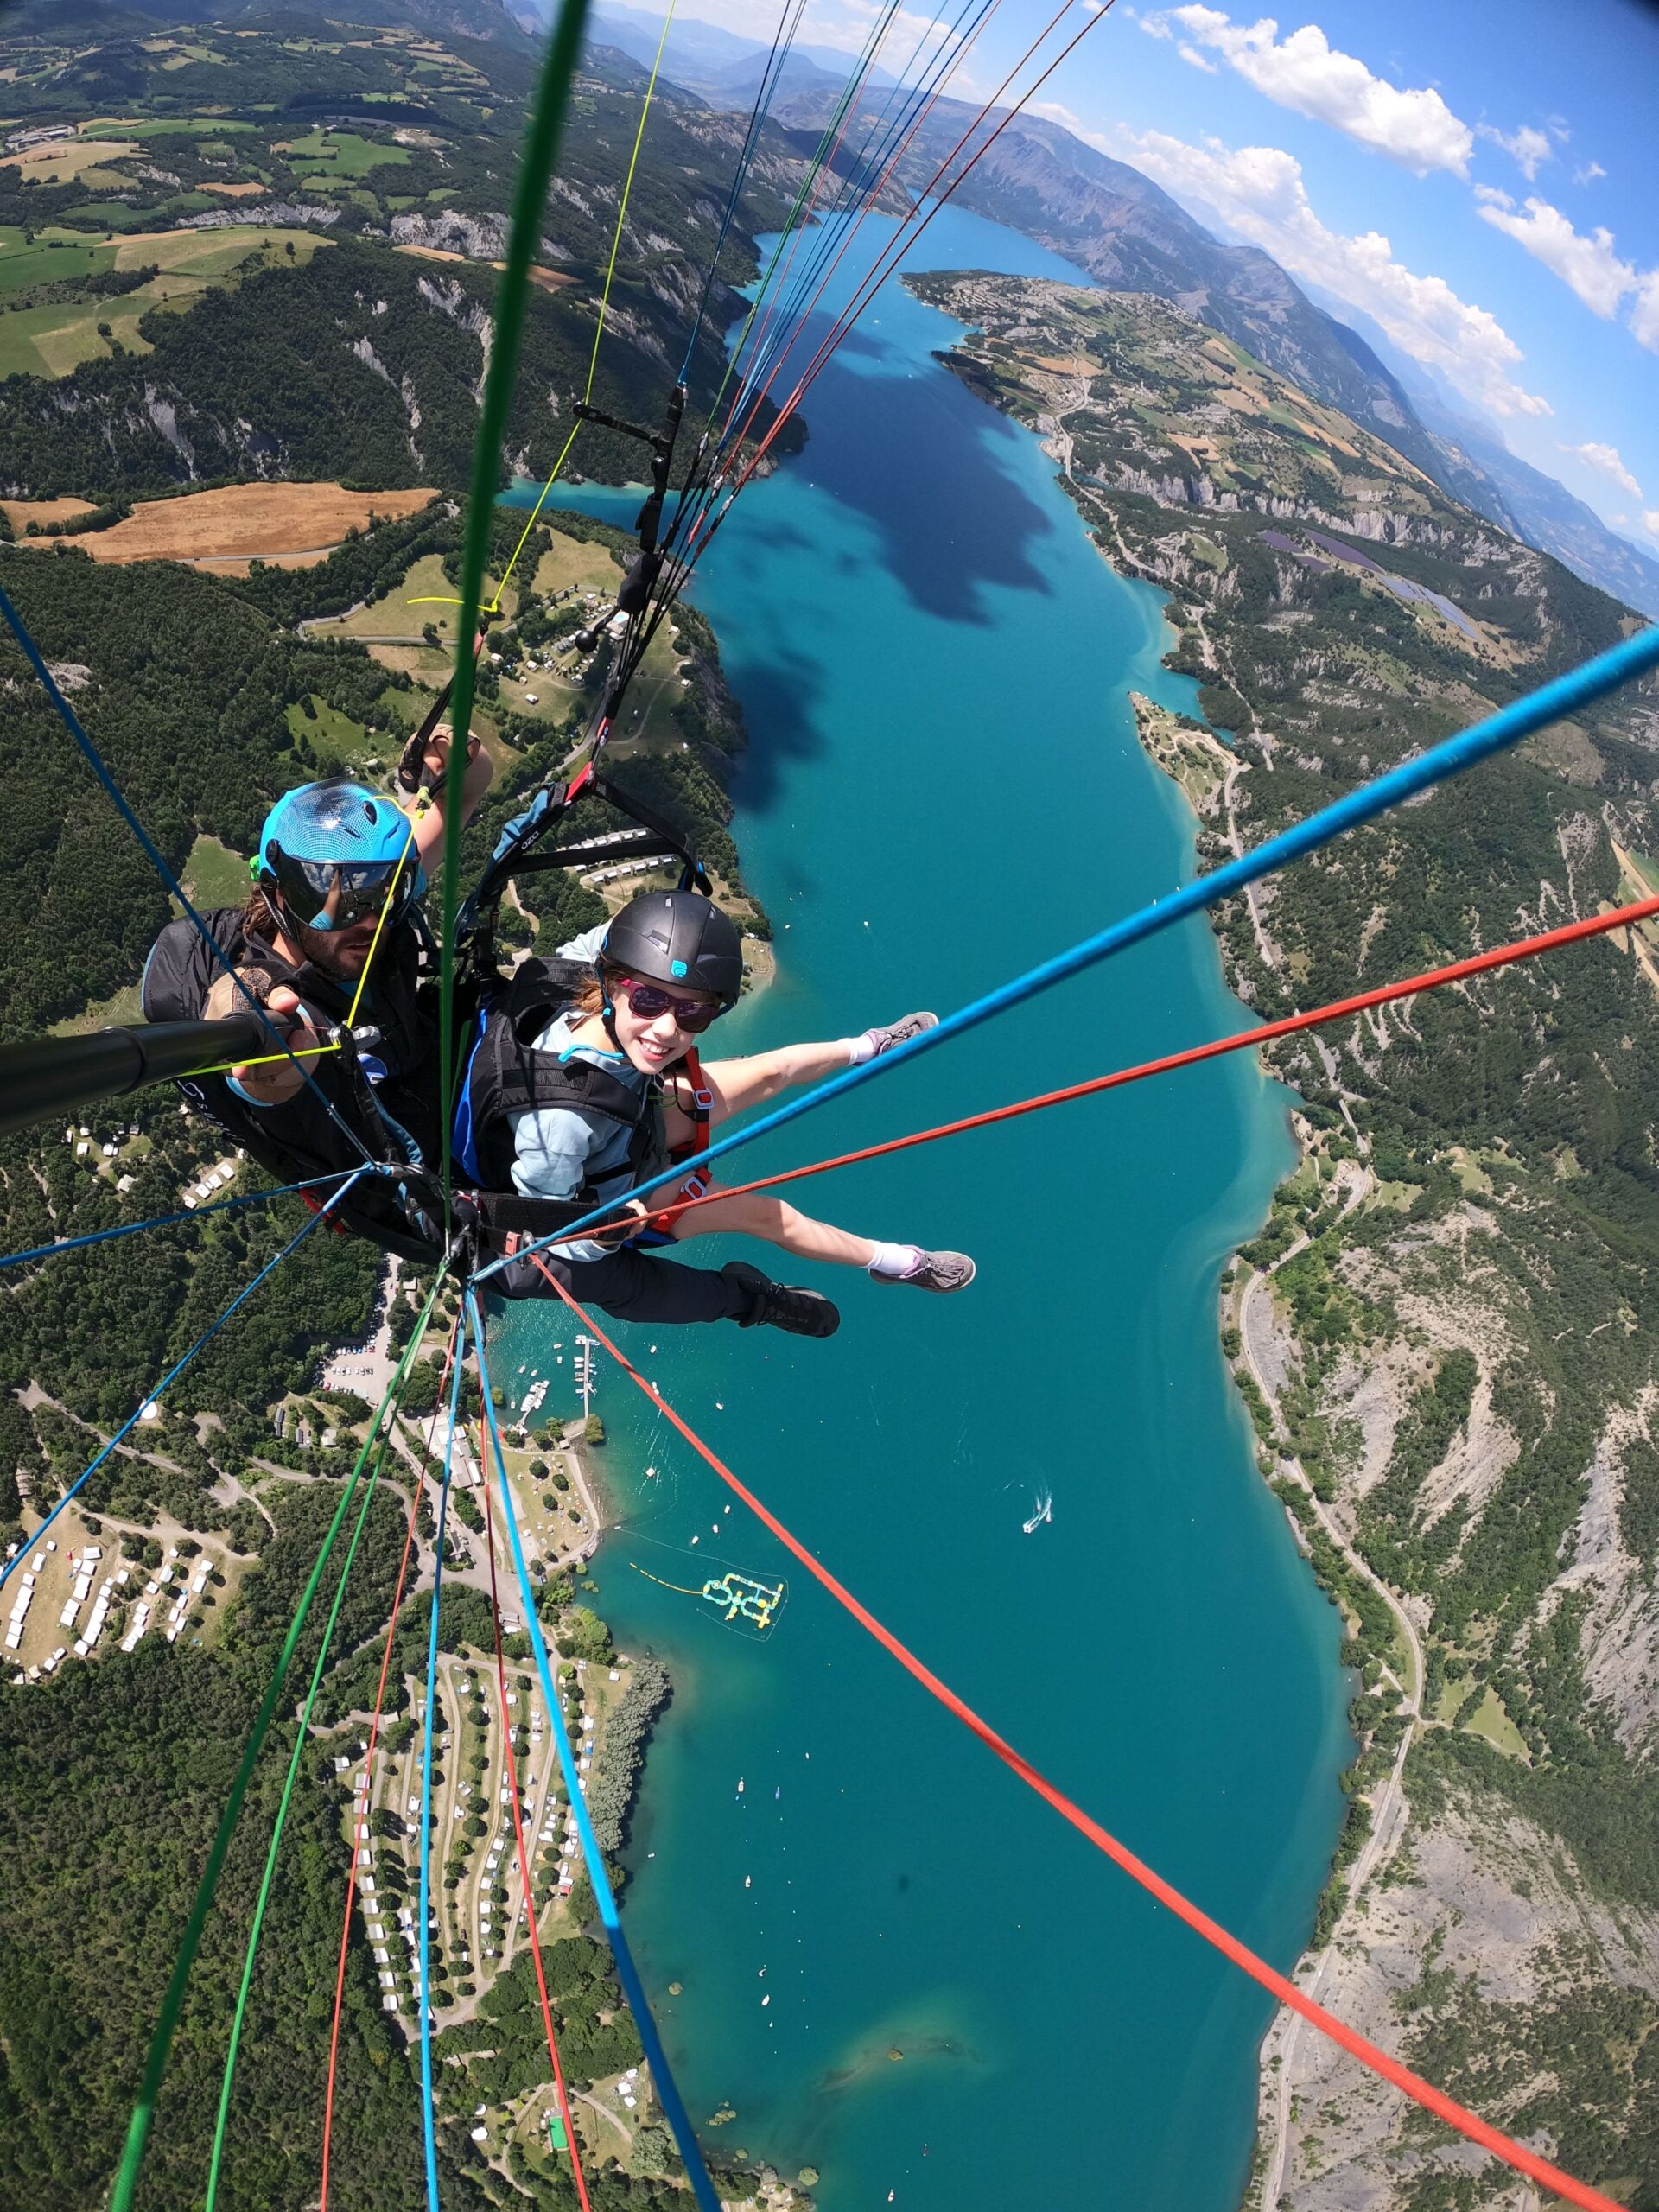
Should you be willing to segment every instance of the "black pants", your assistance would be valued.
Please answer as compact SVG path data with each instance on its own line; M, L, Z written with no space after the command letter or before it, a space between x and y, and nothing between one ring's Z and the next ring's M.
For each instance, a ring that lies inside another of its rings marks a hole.
M581 1304L594 1306L617 1319L632 1322L673 1325L730 1320L747 1321L754 1309L753 1288L724 1274L655 1257L629 1246L594 1260L570 1262L551 1251L536 1255ZM533 1259L514 1259L491 1280L491 1287L509 1299L557 1296Z

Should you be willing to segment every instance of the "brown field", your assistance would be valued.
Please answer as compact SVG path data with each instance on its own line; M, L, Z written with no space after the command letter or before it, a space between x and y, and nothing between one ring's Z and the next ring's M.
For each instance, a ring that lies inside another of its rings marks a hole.
M43 525L71 519L78 515L94 512L94 504L70 497L30 500L0 500L0 505L16 532L21 535L30 520Z
M219 196L240 197L258 196L268 192L270 188L256 181L240 183L213 184L199 188Z
M365 527L372 518L397 518L416 512L437 495L431 490L349 492L334 483L266 483L226 487L137 505L131 516L107 531L66 537L100 562L126 563L147 559L170 559L219 568L258 557L282 565L298 565L323 557L353 528ZM46 504L75 509L74 502L13 503L40 520Z
M554 291L572 284L576 281L575 277L542 264L531 264L527 272L531 281L545 290ZM453 251L414 245L401 245L393 250L419 257L447 263L466 263L469 257ZM498 272L505 268L504 262L495 261L487 265Z
M118 160L143 151L139 142L105 140L94 142L73 140L45 143L0 157L0 162L16 168L24 180L32 178L45 184L71 181L105 162Z

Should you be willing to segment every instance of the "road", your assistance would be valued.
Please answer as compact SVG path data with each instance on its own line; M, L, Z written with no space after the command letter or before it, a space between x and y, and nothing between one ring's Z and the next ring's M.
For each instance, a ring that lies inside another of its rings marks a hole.
M1371 1831L1349 1872L1345 1906L1311 1971L1298 1974L1300 1986L1318 1999L1340 1942L1348 1934L1366 1886L1403 1837L1408 1816L1402 1776L1409 1749L1423 1721L1421 1704L1426 1666L1419 1632L1402 1601L1360 1555L1327 1505L1316 1496L1301 1465L1293 1457L1282 1456L1278 1467L1302 1488L1321 1527L1351 1572L1377 1592L1389 1609L1410 1662L1401 1708L1409 1719L1387 1782L1373 1801ZM1278 2058L1274 2136L1262 2184L1259 2212L1278 2212L1289 2154L1289 2129L1294 2094L1294 2061L1306 2024L1300 2015L1281 2009L1263 2044L1263 2061ZM1237 1319L1243 1358L1275 1423L1282 1427L1276 1393L1267 1376L1263 1342L1270 1325L1270 1274L1308 1247L1306 1235L1291 1245L1271 1270L1251 1274L1238 1299ZM1343 1210L1344 1217L1354 1211L1374 1185L1366 1170L1355 1183Z

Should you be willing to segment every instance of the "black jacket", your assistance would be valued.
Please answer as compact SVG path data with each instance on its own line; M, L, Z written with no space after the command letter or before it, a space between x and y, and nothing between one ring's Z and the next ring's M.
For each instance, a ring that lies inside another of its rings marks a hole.
M441 1097L437 1027L421 990L423 938L406 922L380 944L358 1019L379 1029L382 1042L366 1048L356 1064L339 1053L325 1054L309 1065L318 1088L375 1160L435 1166L439 1155ZM270 1173L284 1182L300 1181L361 1164L362 1156L308 1085L278 1106L257 1108L239 1096L222 1073L194 1077L180 1084L181 1095L207 1113ZM199 1020L212 986L226 971L188 918L170 923L152 948L143 981L143 1009L147 1020ZM257 968L298 993L305 1005L328 1021L343 1022L350 1008L350 992L307 963L296 967L245 926L240 909L212 911L202 917L215 942L232 966ZM360 1183L334 1211L348 1226L412 1260L430 1261L433 1247L411 1230L389 1178Z

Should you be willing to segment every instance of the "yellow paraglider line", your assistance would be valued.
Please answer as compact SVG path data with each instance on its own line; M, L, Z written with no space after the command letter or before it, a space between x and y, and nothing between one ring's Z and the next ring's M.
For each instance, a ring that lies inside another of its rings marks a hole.
M656 51L626 172L600 302L598 320L582 404L591 402L610 297L637 164L677 0L670 0ZM487 612L499 614L502 594L569 454L582 425L580 416L569 431L502 575ZM407 605L429 604L463 605L459 598L424 596L406 601Z

